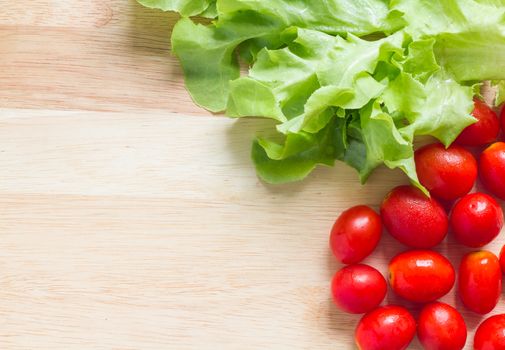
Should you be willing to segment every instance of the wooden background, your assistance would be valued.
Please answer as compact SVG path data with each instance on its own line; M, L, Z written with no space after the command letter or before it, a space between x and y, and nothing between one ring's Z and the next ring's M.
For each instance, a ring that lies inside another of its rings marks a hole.
M377 207L389 189L407 180L399 173L382 169L375 173L365 187L360 186L353 171L341 164L332 169L320 168L306 182L281 186L268 186L259 181L249 160L250 143L256 131L268 125L260 120L235 121L197 109L184 89L179 65L170 55L169 36L177 16L145 9L131 0L46 0L0 2L0 349L320 349L353 349L353 329L359 317L341 314L330 301L329 281L338 267L327 248L328 232L336 216L348 206L364 203ZM379 250L366 261L382 268L391 256L403 249L385 234ZM463 251L449 238L439 248L457 264ZM474 329L481 318L464 313L470 329ZM497 253L503 242L501 238L488 248ZM452 293L443 300L462 307ZM388 302L401 302L389 292Z

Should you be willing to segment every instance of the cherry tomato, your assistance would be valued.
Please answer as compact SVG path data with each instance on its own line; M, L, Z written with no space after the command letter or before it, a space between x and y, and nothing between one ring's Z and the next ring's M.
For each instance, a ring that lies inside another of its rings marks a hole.
M391 305L378 308L364 315L359 322L355 332L355 340L360 350L403 350L407 348L415 335L416 329L416 324L415 320L408 310L400 306L395 306Z
M478 146L488 144L496 140L500 127L500 123L497 114L486 104L478 99L474 99L474 110L472 114L477 120L477 122L467 127L463 131L458 137L455 142L461 145L472 146Z
M474 338L474 350L500 350L505 349L505 314L500 314L488 318L483 322L479 326L476 331Z
M330 236L330 248L339 261L345 264L351 264L360 262L374 250L380 239L382 231L382 224L380 216L374 210L367 206L361 205L350 208L343 212L338 218L334 224Z
M418 319L418 337L425 350L460 350L464 348L467 337L467 330L465 322L460 313L454 308L447 304L439 302L435 302L427 305L423 308Z
M503 273L505 273L505 244L500 251L499 260L502 272Z
M414 302L424 303L433 301L447 294L453 287L455 280L455 272L453 267L448 259L436 252L428 250L412 250L396 255L389 264L389 281L391 286L395 293L407 300Z
M457 145L453 145L447 149L441 143L436 143L425 146L415 152L415 161L417 173L421 184L427 188L433 196L445 200L453 200L463 196L471 190L477 178L477 162L471 153L462 147Z
M450 222L455 238L461 243L470 247L481 247L491 242L500 232L504 222L504 218L502 209L498 202L489 195L482 193L474 193L467 195L459 200L453 208L450 218Z
M333 299L336 305L345 312L357 314L369 312L378 306L383 300L387 291L387 284L384 278L380 272L374 268L363 264L356 264L347 266L338 271L335 275L332 281L332 291Z
M487 189L495 195L505 200L505 143L501 142L496 142L483 151L480 157L479 164L479 169L482 182Z
M498 258L493 253L486 251L477 251L465 255L462 260L459 269L459 294L464 305L471 311L481 314L485 314L491 312L497 304L501 293L501 284L502 274Z
M415 248L429 248L433 247L442 241L446 236L448 229L448 217L443 207L433 198L428 197L418 189L412 186L399 186L392 190L386 197L382 203L381 208L381 217L386 228L392 236L405 245Z

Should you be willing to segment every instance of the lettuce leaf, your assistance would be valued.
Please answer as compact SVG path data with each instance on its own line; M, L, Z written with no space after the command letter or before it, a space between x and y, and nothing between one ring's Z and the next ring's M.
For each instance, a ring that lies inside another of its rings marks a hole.
M501 0L392 0L390 4L392 9L402 12L406 23L404 30L416 39L423 37L436 36L440 34L447 33L455 34L459 33L487 31L491 28L503 29L504 25L505 1Z
M430 77L426 84L422 84L407 73L401 73L388 87L383 96L385 104L389 111L398 114L402 113L409 123L400 129L403 136L412 142L415 135L430 135L435 137L448 147L466 126L470 125L476 121L470 114L473 108L473 87L460 85L450 78L439 72Z
M501 105L505 102L505 80L502 80L498 81L493 81L493 86L496 92L496 95L494 103L497 107Z
M218 27L213 25L207 26L196 24L188 18L183 18L175 25L172 35L172 50L179 58L185 74L185 82L192 97L197 104L213 112L223 111L226 107L230 89L230 81L239 77L239 65L234 51L238 45L246 40L267 35L278 30L277 24L266 20L259 15L245 14L238 14L228 21L226 26Z
M502 32L495 28L472 32L465 32L456 34L446 33L437 35L437 41L435 47L435 54L441 64L459 81L476 81L505 79L505 31Z
M267 182L275 184L301 180L307 176L318 164L329 166L333 165L336 159L342 159L345 151L343 143L343 138L345 134L345 120L338 118L332 118L325 128L316 133L310 133L302 132L295 134L288 134L283 144L278 143L261 138L254 141L252 149L252 158L255 164L258 175Z
M407 25L404 30L415 39L431 37L435 40L434 52L438 63L442 66L458 81L476 81L505 79L505 0L392 0L391 7L396 10L403 12Z
M183 16L190 16L203 15L210 18L215 18L217 14L215 0L136 0L141 4L147 7L152 8L160 9L164 11L172 11L179 12Z
M388 7L388 1L382 0L349 0L329 1L285 0L227 0L218 2L219 17L225 21L236 14L242 12L263 14L282 23L283 28L294 26L302 28L311 29L330 34L345 34L349 33L360 36L378 32L390 34L405 24L398 11L391 11Z

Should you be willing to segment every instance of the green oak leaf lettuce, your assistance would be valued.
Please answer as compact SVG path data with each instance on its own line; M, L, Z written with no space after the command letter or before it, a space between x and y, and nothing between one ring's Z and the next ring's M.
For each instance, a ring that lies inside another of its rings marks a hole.
M448 147L465 127L476 121L471 115L474 95L482 80L492 80L497 92L496 105L505 100L505 0L332 0L320 1L298 0L220 0L172 1L138 0L148 6L178 12L182 16L172 32L172 50L181 62L187 88L196 104L214 112L223 112L232 117L260 117L275 120L277 138L259 138L253 142L252 155L259 176L267 182L276 183L301 180L318 165L332 166L336 160L345 162L356 169L363 183L378 165L402 169L415 185L424 190L417 178L413 156L415 136L432 136ZM215 19L208 25L197 24L187 17L202 14Z
M403 35L395 35L373 42L363 40L350 34L347 39L333 36L313 30L298 29L296 38L284 48L275 50L264 49L259 53L255 64L246 77L239 78L231 83L229 114L233 116L257 116L270 117L282 122L277 128L284 133L304 131L316 132L326 125L329 119L334 113L334 108L347 109L358 109L367 104L370 100L379 96L386 86L375 80L371 75L375 70L378 63L383 60L387 61L396 54L402 53ZM240 103L241 110L235 108ZM263 107L259 113L259 106Z
M300 131L303 127L306 131L316 132L325 126L332 113L327 110L335 107L349 109L361 108L373 98L378 96L385 87L370 76L379 60L386 58L401 50L402 37L393 36L374 42L365 41L351 35L346 39L336 37L313 30L299 29L297 37L284 48L276 50L263 49L259 54L255 64L246 77L239 78L231 83L229 114L237 117L254 115L274 118L283 123L277 128L284 133ZM244 102L238 104L239 99ZM242 107L239 111L237 105Z
M322 33L347 33L362 35L379 32L388 33L403 25L399 13L388 9L384 0L350 0L322 2L311 2L304 0L287 1L283 0L266 1L242 0L217 1L218 20L205 27L193 23L188 19L182 19L174 28L172 35L172 51L179 57L184 71L189 92L197 104L214 112L224 111L228 102L229 82L239 76L239 65L233 53L243 43L247 51L245 56L254 57L262 47L276 46L280 45L280 36L288 27L295 26L310 29L315 28ZM209 95L208 87L213 89ZM212 80L216 84L209 84ZM369 18L374 21L365 20Z
M442 76L432 54L421 53L424 62L415 65L413 53L434 47L432 41L411 42L401 32L376 41L367 41L348 34L347 38L336 37L313 30L299 29L297 37L284 48L275 50L264 49L247 76L233 80L230 95L232 116L252 115L275 118L279 123L276 129L287 135L286 143L296 135L308 133L314 135L326 127L333 118L345 117L345 110L358 110L361 134L356 138L363 146L364 154L358 154L358 161L343 157L358 170L361 180L365 181L373 170L382 163L391 168L400 167L417 184L417 177L412 163L414 135L432 135L448 146L463 129L475 121L470 115L472 108L472 88L459 85L449 77ZM286 159L276 156L262 162L263 167L259 174L269 181L275 174L276 182L282 182L279 171L271 175L266 175L267 169L277 169L271 163L285 163ZM329 165L327 161L314 157L310 167L297 174L297 178L304 174L317 163ZM287 105L295 99L303 102L303 108L287 108L290 113L284 113ZM263 140L254 147L264 146L267 156L272 145ZM243 110L237 111L236 105L242 106ZM287 149L292 147L286 144Z

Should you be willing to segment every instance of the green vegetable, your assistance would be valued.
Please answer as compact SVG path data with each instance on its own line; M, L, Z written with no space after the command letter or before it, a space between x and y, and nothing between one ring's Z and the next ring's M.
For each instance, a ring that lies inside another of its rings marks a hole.
M422 188L417 179L413 157L413 142L416 135L429 135L438 139L448 147L463 129L476 121L471 115L473 107L472 99L478 82L493 79L498 89L497 104L505 98L505 0L336 0L320 1L298 0L276 0L158 1L138 0L148 6L177 11L184 17L175 26L172 36L172 46L182 65L188 90L197 104L214 112L224 112L232 117L256 116L274 119L281 142L260 137L253 143L252 157L260 177L273 184L304 179L318 164L330 166L337 160L344 161L356 169L362 182L380 165L402 169L417 186ZM217 19L205 27L186 17L203 13ZM240 76L239 59L250 65L248 75Z
M497 79L505 74L505 56L505 0L391 0L391 8L403 12L408 25L403 30L414 38L425 38L429 37L435 39L434 53L439 64L449 71L457 81L477 81Z
M138 0L138 2L147 7L160 9L166 11L174 11L178 12L183 16L208 15L205 17L215 18L217 14L216 9L216 4L215 0Z

